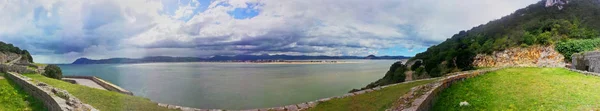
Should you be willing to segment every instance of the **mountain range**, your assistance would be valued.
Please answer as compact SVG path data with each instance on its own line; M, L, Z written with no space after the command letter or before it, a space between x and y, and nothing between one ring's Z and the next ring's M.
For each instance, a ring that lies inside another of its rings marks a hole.
M247 61L268 60L313 60L336 59L397 59L395 60L403 59L407 59L411 57L399 56L383 56L379 57L371 55L365 57L359 56L314 56L298 55L300 56L292 55L246 55L224 56L218 55L211 57L207 58L195 57L178 57L160 56L156 56L140 58L115 58L94 60L86 58L80 58L74 61L72 64L120 64L141 63L164 62L216 62L239 61Z

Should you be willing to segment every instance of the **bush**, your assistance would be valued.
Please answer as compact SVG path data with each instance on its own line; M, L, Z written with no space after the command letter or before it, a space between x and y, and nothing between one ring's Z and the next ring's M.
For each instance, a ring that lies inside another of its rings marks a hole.
M44 70L46 71L42 74L45 76L51 78L58 79L58 80L62 79L63 75L62 77L62 72L60 68L61 67L59 67L56 65L50 65L46 66Z
M571 60L571 55L575 53L583 52L587 51L591 51L600 46L600 39L582 39L578 40L571 40L560 42L556 44L555 49L556 50L560 53L569 61Z
M413 74L418 75L416 76L421 76L424 72L424 68L422 67L420 67L416 69Z
M411 66L411 70L414 71L422 65L422 62L421 61L417 61Z

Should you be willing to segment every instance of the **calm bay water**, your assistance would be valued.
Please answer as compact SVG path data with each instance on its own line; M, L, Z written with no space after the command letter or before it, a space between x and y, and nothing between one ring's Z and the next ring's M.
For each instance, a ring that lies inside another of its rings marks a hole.
M395 60L347 60L351 62L358 62L360 63L337 64L248 64L226 63L157 63L135 64L102 64L80 65L59 65L63 71L64 75L77 75L96 76L122 87L132 92L137 96L145 97L158 102L183 106L206 109L218 108L223 109L248 109L273 107L301 103L328 97L343 95L353 88L359 88L382 77Z

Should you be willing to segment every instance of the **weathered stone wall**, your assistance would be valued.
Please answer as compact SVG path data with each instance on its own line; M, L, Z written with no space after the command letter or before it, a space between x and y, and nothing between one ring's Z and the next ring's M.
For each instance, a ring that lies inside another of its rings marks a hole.
M594 72L600 72L600 52L598 51L591 51L593 52L577 53L572 55L572 63L571 68L579 70Z
M35 81L29 78L13 72L8 72L7 77L13 81L22 88L26 92L30 95L38 99L43 102L45 107L50 111L96 111L98 110L87 104L82 103L81 101L64 90L55 88L48 85L44 83Z
M35 70L31 70L26 67L27 66L16 65L4 64L0 64L0 71L15 72L23 74L31 73L35 73L36 72Z
M118 86L101 79L94 76L64 76L64 78L75 78L88 79L93 81L101 86L106 89L110 91L118 92L123 94L132 95L133 95L133 93L122 88Z
M490 55L482 54L478 54L475 58L473 65L477 67L499 67L514 66L537 67L564 67L565 65L564 60L564 56L556 51L555 51L553 46L529 46L531 47L524 48L518 47L514 48L510 48L503 51L499 51L495 52Z

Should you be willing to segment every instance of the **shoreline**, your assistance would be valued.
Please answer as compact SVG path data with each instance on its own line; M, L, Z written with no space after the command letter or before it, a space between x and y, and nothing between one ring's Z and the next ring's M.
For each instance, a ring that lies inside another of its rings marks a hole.
M217 61L213 62L209 61L186 62L153 62L133 63L104 63L106 64L125 65L145 64L149 64L168 63L173 63L177 64L184 63L197 63L216 64L351 64L366 63L363 61L317 61L305 60L307 61L301 60L297 60L299 61L283 61L271 62L267 62L247 61L249 62L241 61ZM58 64L61 65L95 65L93 64ZM397 60L400 61L402 60Z

